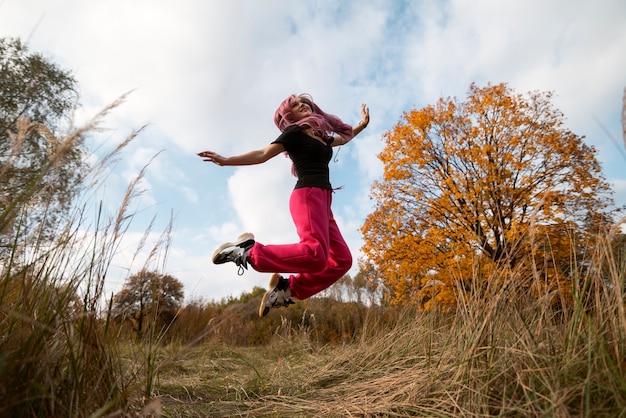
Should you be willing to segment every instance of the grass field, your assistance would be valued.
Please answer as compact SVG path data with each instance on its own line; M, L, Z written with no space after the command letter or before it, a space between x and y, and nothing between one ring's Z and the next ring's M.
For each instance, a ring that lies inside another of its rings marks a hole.
M572 259L568 292L553 290L531 294L530 288L542 289L543 277L523 277L511 271L494 271L490 278L474 278L475 284L485 279L486 286L468 290L458 289L456 310L449 312L396 309L382 306L360 307L351 311L365 312L363 320L342 322L342 337L333 343L318 338L326 332L311 326L269 326L270 316L282 314L277 311L253 324L272 338L268 344L253 346L229 344L201 331L214 317L178 320L180 340L152 331L139 343L125 336L111 318L111 307L102 293L107 270L132 217L128 206L140 193L136 192L141 175L130 184L120 211L109 219L103 215L90 224L82 217L92 206L79 207L67 225L60 226L53 242L35 233L28 235L15 226L20 210L0 213L0 232L16 231L0 268L0 417L401 417L412 416L457 417L626 417L626 237L618 227L603 233L582 260ZM27 207L29 196L41 192L33 182L33 189L20 194L7 208ZM134 133L95 169L105 171L106 163L138 133ZM341 322L348 311L345 305L342 310L325 309ZM150 253L158 259L168 248L154 248ZM107 180L97 175L90 187ZM229 306L231 312L246 312L238 306ZM71 147L72 137L60 143ZM94 129L97 120L83 129ZM167 236L158 244L167 247ZM253 307L259 301L247 300Z
M207 344L186 348L170 346L159 350L160 364L150 407L167 417L241 416L250 417L402 417L406 416L479 417L493 416L552 417L582 416L595 417L626 417L626 388L623 335L626 330L624 317L608 311L591 314L573 311L566 317L541 307L539 303L519 305L510 301L524 297L511 289L499 298L466 311L452 314L403 311L389 328L381 328L374 317L367 320L362 339L349 344L315 346L307 332L281 334L279 330L270 345L264 347L238 348Z

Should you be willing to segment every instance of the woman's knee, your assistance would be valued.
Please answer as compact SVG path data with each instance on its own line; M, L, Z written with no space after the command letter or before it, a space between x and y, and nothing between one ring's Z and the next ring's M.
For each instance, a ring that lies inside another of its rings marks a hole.
M342 271L342 275L347 273L350 269L351 268L353 263L353 259L351 254L348 250L348 252L339 257L335 260L337 264L339 270Z
M322 249L319 245L315 248L311 248L309 254L307 262L306 269L308 272L315 273L320 272L326 269L328 264L328 256L327 252Z

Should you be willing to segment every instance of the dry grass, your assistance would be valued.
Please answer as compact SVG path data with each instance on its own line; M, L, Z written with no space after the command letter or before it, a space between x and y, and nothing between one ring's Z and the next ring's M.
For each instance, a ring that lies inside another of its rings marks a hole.
M0 271L0 406L1 416L73 416L101 416L113 410L121 410L137 390L137 380L126 374L113 332L107 319L102 291L108 268L132 216L114 217L107 221L103 215L94 220L86 219L84 213L93 211L94 202L87 199L83 206L77 205L66 223L60 224L52 236L25 232L18 227L34 196L42 192L44 176L53 176L73 147L79 146L88 133L98 130L103 118L122 102L123 98L106 108L83 126L58 139L45 127L20 117L9 137L12 142L13 155L17 155L24 140L34 131L43 136L50 145L47 164L30 179L27 186L17 196L4 196L3 210L0 214L0 231L13 245L3 255ZM90 185L86 192L91 192L103 182L104 164L112 159L134 138L133 133L95 167L86 181ZM0 182L8 171L0 168ZM120 213L126 213L128 201L120 209ZM49 208L40 208L42 213L47 213ZM11 157L3 162L11 165Z
M208 345L189 349L161 371L155 394L161 400L163 417L231 416L260 417L387 417L422 416L469 417L505 416L552 417L584 416L599 417L626 416L625 344L626 320L623 315L623 294L611 285L623 286L625 272L622 264L615 267L612 283L599 276L584 278L595 282L594 306L584 306L574 300L570 310L547 308L541 302L528 298L522 288L509 287L488 302L475 300L453 314L403 311L391 329L382 329L370 318L361 341L341 346L314 347L304 333L286 338L277 335L271 346L251 349L235 349Z

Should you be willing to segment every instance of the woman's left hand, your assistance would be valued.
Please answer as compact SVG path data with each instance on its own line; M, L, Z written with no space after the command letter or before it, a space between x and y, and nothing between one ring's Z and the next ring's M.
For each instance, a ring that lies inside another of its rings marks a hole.
M362 127L366 127L369 123L370 120L369 109L365 103L363 103L361 108L362 122L361 124L365 126Z

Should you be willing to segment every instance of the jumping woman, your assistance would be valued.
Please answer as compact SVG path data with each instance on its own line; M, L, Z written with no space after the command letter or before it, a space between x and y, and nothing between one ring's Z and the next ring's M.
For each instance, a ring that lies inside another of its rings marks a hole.
M344 145L361 132L369 123L369 109L364 103L361 108L362 120L354 127L343 122L338 117L326 113L319 108L308 94L292 95L283 101L275 112L274 121L282 134L265 148L226 158L212 151L204 151L197 154L205 160L221 166L239 166L263 163L285 151L293 162L293 172L298 178L289 202L290 212L301 242L281 245L264 245L256 241L252 233L241 234L235 241L226 243L217 248L211 258L215 265L233 261L240 268L240 274L250 265L255 271L275 273L271 276L268 290L263 297L259 310L260 317L267 315L271 308L286 306L294 303L292 299L304 300L326 289L342 277L352 267L352 257L349 249L337 226L331 208L333 190L329 178L329 163L332 157L332 147ZM278 272L293 273L285 278Z

